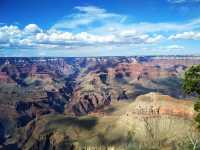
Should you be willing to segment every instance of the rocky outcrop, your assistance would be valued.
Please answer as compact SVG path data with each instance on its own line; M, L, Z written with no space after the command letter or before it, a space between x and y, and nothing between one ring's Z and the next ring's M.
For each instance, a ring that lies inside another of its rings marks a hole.
M74 146L72 142L68 136L64 136L58 132L54 131L50 131L46 133L33 133L36 132L38 130L37 121L38 120L32 120L25 128L25 130L23 136L22 135L18 141L17 145L20 149L29 150L61 150L59 149L73 150ZM27 143L30 139L31 143L27 144ZM38 136L34 138L33 137L33 136Z
M123 90L119 95L117 99L118 100L127 100L128 98L128 97L125 90Z
M82 115L87 114L98 109L102 107L110 104L111 102L111 95L101 95L97 93L84 93L86 94L82 94L81 97L80 96L78 100L77 98L77 103L72 104L69 109L72 112L76 114L74 115Z
M16 119L17 123L17 127L21 127L26 125L29 122L34 119L46 114L52 113L54 112L54 108L53 110L48 102L48 100L42 100L40 101L34 102L36 101L30 102L24 102L22 101L16 102L15 107L16 111L18 114L17 118Z
M20 112L24 112L31 108L31 106L34 104L30 102L17 101L19 102L16 102L15 107L17 112L22 113Z
M195 112L193 108L193 102L189 100L179 100L172 97L166 95L162 95L158 93L149 93L138 97L137 98L134 103L129 107L131 108L132 106L132 113L139 116L153 116L151 117L158 116L166 116L164 115L174 116L193 119Z

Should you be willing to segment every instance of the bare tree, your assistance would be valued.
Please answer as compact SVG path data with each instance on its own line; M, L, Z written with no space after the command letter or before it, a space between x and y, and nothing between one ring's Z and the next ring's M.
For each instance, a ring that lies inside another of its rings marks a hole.
M148 116L143 118L145 134L145 141L144 146L145 144L147 148L160 149L166 141L170 141L172 139L176 139L176 133L174 132L175 130L173 126L173 119L169 118L163 118L158 116L156 117ZM171 147L173 147L173 144L171 144Z
M200 135L199 131L196 131L198 130L194 127L191 127L188 131L187 137L192 146L192 149L195 150L197 149L197 147L200 143Z

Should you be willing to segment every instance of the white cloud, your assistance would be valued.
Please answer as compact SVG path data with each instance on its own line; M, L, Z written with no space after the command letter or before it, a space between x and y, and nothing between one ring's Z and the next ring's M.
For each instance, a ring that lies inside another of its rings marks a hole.
M184 46L176 44L174 44L170 45L158 46L156 48L157 51L166 53L166 54L175 52L179 51L180 54L181 50L183 52L186 48ZM155 48L156 47L152 48L155 49Z
M83 41L87 43L92 43L90 44L95 43L103 43L116 42L116 37L113 35L108 35L102 36L90 34L86 32L82 32L78 34L77 34L74 36L76 40L81 41Z
M158 35L156 36L147 38L147 41L145 42L150 43L156 43L160 41L165 38L163 35Z
M20 37L20 33L21 33L20 29L16 26L10 25L12 26L6 26L0 27L0 43L5 43L3 44L10 42L8 41L14 38L16 38L16 39Z
M99 35L91 34L86 32L82 32L75 34L68 32L58 32L54 31L56 32L44 33L40 33L36 34L36 41L40 43L54 43L66 45L67 44L76 44L87 45L106 44L147 44L154 43L158 42L164 38L162 35L151 36L147 34L142 34L131 32L128 33L128 31L117 34L113 34Z
M98 24L100 26L110 22L124 22L122 21L126 20L126 16L117 14L115 13L110 13L108 12L104 9L93 6L77 6L79 7L75 7L76 13L66 16L62 19L60 20L52 26L52 29L75 29L77 30L79 28L87 28L89 24L94 26Z
M90 14L102 14L106 13L106 10L95 6L78 6L74 8L80 11L80 12L84 12Z
M171 50L181 50L185 49L185 47L180 45L170 45L166 47L166 49Z
M89 29L89 32L101 34L102 33L117 33L125 31L135 31L141 33L161 33L168 34L172 32L174 33L179 32L194 30L198 30L200 27L200 18L196 18L198 19L191 20L187 22L181 23L159 22L157 23L146 22L136 23L128 23L110 22L109 24L105 24L99 27L95 28Z
M200 18L195 19L184 23L164 22L159 22L155 23L151 22L135 22L128 20L128 16L120 14L114 13L109 12L104 9L93 6L77 6L79 7L75 7L75 11L79 11L77 12L66 16L62 19L58 21L53 25L51 29L53 29L76 32L80 32L85 31L93 33L97 33L100 34L109 32L110 33L120 32L123 30L135 30L138 32L147 32L151 33L158 32L166 32L164 33L173 32L182 32L180 31L199 29L200 25Z
M35 48L42 47L46 48L46 44L48 48L52 48L59 47L61 48L83 46L93 45L94 47L97 46L109 45L111 46L117 44L121 45L130 44L149 44L156 43L165 38L161 35L151 35L137 32L133 30L128 30L113 34L108 33L103 35L93 34L86 32L75 33L59 31L57 30L49 30L45 31L39 30L41 28L36 28L37 26L27 25L24 30L20 30L18 27L14 26L8 26L0 27L0 39L1 47L7 43L6 48L9 44L11 48ZM26 34L28 33L26 32L30 33L32 34Z
M66 32L55 32L51 33L40 33L36 34L36 40L40 42L53 42L66 41L73 40L73 38L74 38L72 33Z
M186 32L180 33L173 35L172 35L168 38L172 40L174 39L178 39L181 40L179 39L190 40L200 40L200 32L196 32L190 31L192 32Z
M122 15L108 12L104 9L92 6L86 6L84 7L74 7L79 12L68 16L57 22L54 26L47 30L41 29L38 25L34 24L30 24L21 29L19 27L11 25L12 26L0 26L0 48L17 48L48 49L53 49L57 48L64 49L72 49L77 47L84 48L89 46L94 48L101 47L129 47L130 49L135 46L141 45L142 46L157 44L164 41L169 37L169 41L175 39L200 39L200 35L199 32L183 32L186 31L192 31L200 28L200 19L196 19L185 23L152 23L144 22L142 23L126 22L127 16ZM177 46L173 45L167 49L175 49L182 48ZM169 36L172 32L177 34Z
M16 26L10 25L12 26L6 26L0 27L0 31L1 33L6 35L9 36L16 36L20 33L20 29Z
M8 40L8 38L6 34L2 32L0 32L0 43L6 43Z
M25 32L30 33L35 33L43 31L35 24L30 24L28 25L24 28L24 30Z

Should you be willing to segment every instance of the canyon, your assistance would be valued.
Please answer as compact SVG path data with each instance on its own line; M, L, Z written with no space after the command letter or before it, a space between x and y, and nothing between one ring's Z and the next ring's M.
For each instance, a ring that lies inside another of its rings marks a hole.
M195 115L193 108L194 98L190 95L186 95L181 88L182 78L186 70L193 65L200 64L200 57L196 56L135 56L131 57L97 57L47 58L8 58L0 58L0 138L0 149L61 149L62 146L69 149L74 147L82 142L89 145L92 144L86 139L94 136L94 140L103 145L102 136L106 133L108 126L115 126L109 131L109 135L118 134L116 130L124 130L124 133L120 133L114 137L125 138L124 134L129 132L127 125L136 122L140 124L145 120L151 118L157 118L169 116L176 120L188 120L185 122L190 122ZM105 135L106 145L118 140ZM137 130L135 134L140 134ZM137 135L138 138L142 135ZM73 141L80 141L78 143Z

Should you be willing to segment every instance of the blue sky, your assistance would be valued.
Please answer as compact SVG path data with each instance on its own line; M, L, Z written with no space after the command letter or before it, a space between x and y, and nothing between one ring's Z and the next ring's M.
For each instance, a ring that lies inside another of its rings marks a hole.
M0 56L119 56L142 55L192 55L200 55L200 0L105 0L31 0L0 0Z

